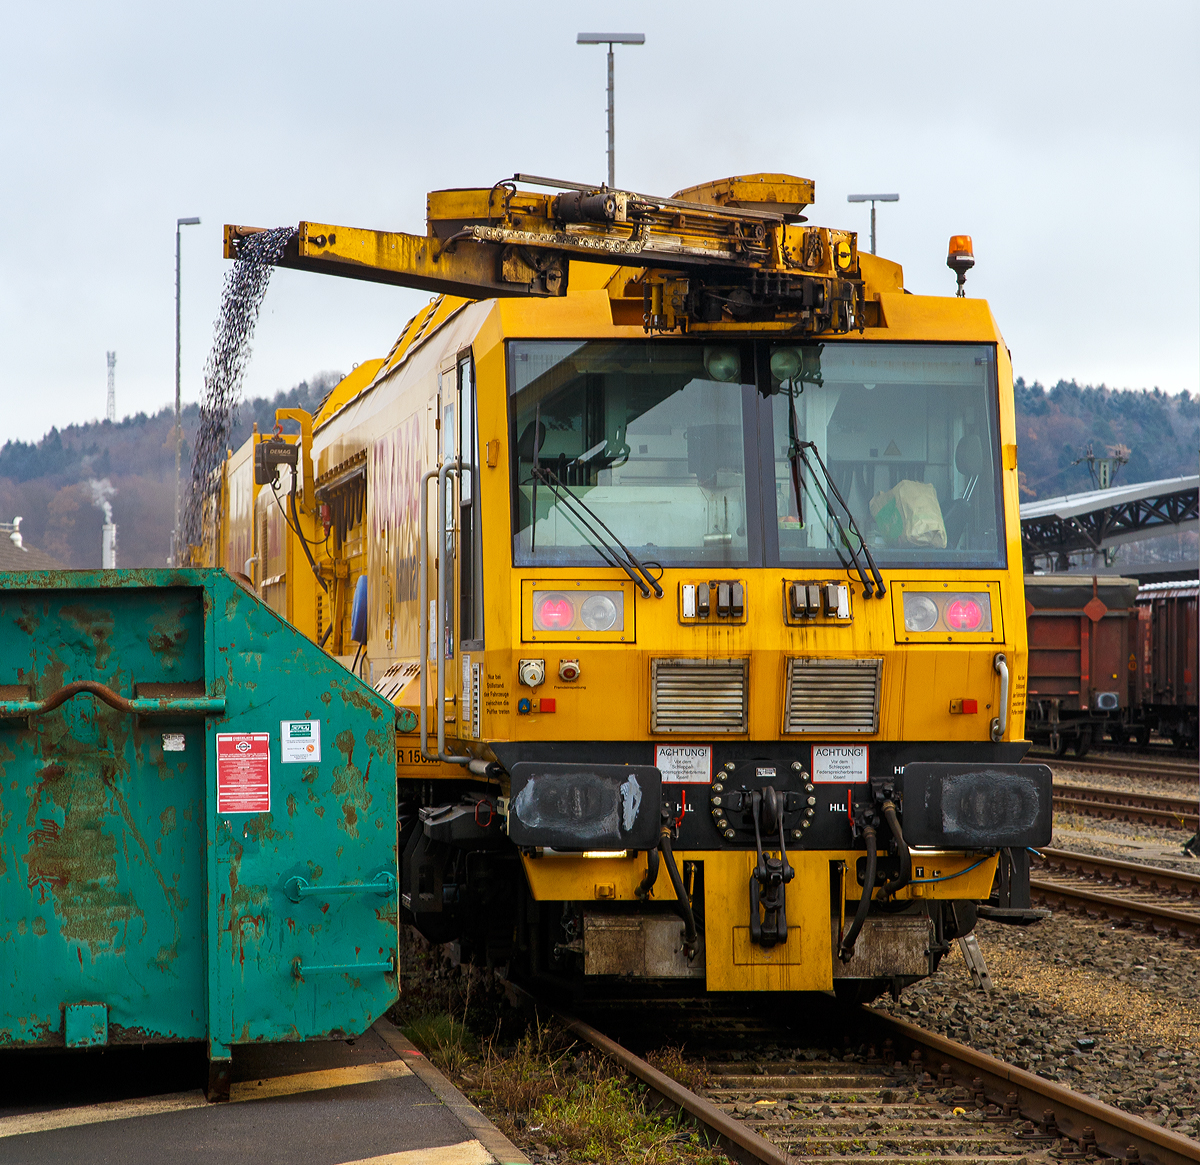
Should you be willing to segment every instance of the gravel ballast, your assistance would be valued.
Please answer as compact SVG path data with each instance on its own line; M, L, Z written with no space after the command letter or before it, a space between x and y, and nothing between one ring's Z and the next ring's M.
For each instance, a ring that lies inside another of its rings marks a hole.
M875 1006L1061 1084L1195 1138L1200 1138L1198 1067L1200 1063L1200 962L1194 949L1180 942L1059 913L1040 925L1019 929L981 920L976 933L995 987L991 994L973 987L957 944L934 977L905 991L898 1003L881 999Z

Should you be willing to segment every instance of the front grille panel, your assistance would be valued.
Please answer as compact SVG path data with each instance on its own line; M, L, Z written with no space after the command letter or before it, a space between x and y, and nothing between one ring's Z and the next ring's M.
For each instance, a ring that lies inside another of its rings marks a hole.
M651 731L657 733L743 733L747 731L748 701L748 661L744 659L707 660L699 659L656 659L652 661L651 692Z
M872 734L878 732L882 659L816 659L794 658L788 660L783 732L790 733L837 734L842 733Z

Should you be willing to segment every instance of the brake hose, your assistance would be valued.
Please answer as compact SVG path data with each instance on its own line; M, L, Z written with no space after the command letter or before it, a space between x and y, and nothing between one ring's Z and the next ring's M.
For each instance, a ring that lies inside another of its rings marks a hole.
M685 923L684 952L689 960L696 954L697 930L693 910L674 857L671 845L669 826L663 826L659 846L671 880L676 892L678 912Z
M648 898L658 878L660 862L660 854L658 848L652 848L647 851L647 868L645 876L634 893L638 899L644 900Z
M887 881L881 888L882 895L889 896L910 883L911 877L911 854L903 835L894 802L887 800L882 807L882 812L896 843L900 861L900 868L896 879Z
M850 929L843 939L839 947L839 956L843 963L848 963L853 956L855 943L868 915L875 881L877 865L876 842L876 833L874 827L868 824L864 827L863 835L866 846L866 859L865 874L862 894Z

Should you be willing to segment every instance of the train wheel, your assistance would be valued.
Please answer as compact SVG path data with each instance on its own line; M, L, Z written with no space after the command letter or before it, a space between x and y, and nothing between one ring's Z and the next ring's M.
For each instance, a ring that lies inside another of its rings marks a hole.
M869 1003L887 992L892 984L889 979L839 979L834 981L834 993L838 1002L846 1005L857 1006Z
M1088 728L1079 732L1073 743L1073 750L1074 754L1077 758L1081 758L1086 755L1090 748L1092 742L1091 737L1091 732Z
M1149 727L1143 726L1137 729L1136 736L1136 743L1139 748L1144 749L1148 746L1150 737L1150 731Z
M1049 740L1050 749L1055 756L1061 757L1067 752L1068 740L1063 734L1056 732L1051 732Z

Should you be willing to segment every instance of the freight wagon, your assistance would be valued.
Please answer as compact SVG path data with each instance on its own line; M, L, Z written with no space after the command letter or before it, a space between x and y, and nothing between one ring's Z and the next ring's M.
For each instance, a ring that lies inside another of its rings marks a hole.
M1145 748L1153 733L1169 738L1179 749L1197 747L1197 581L1144 584L1121 576L1047 575L1025 577L1026 617L1030 654L1026 730L1030 739L1062 756L1069 748L1080 757L1106 737L1121 745L1133 740Z
M1198 598L1200 583L1190 580L1146 584L1139 588L1136 605L1136 626L1130 668L1134 678L1130 714L1113 735L1116 740L1135 735L1141 745L1147 743L1151 732L1170 737L1176 747L1195 749L1198 743L1197 660Z
M1134 667L1131 645L1136 624L1138 581L1114 576L1074 576L1049 574L1025 576L1025 607L1029 648L1029 683L1025 730L1032 741L1049 746L1059 756L1071 746L1076 756L1083 756L1091 745L1129 721Z

